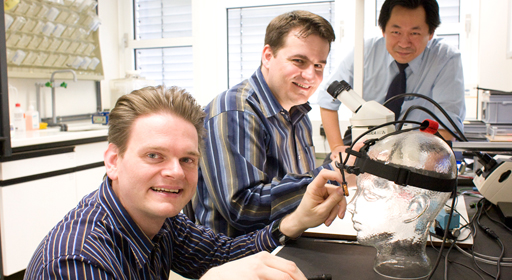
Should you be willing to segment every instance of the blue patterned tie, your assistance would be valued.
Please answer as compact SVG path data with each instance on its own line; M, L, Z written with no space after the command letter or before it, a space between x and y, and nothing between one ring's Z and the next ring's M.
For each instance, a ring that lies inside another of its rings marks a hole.
M387 100L396 95L406 93L406 79L405 70L408 66L408 64L402 64L395 61L399 69L399 73L394 78L390 85L386 96L386 100ZM401 109L404 99L405 98L400 98L386 104L386 107L393 111L395 115L395 120L399 120L398 119L400 115Z

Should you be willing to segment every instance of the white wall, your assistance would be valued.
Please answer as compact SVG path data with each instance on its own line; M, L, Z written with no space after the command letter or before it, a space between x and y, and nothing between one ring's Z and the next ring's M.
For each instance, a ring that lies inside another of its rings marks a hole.
M118 0L98 0L98 12L99 16L102 21L102 24L99 30L100 44L102 58L103 62L104 74L105 79L101 82L102 102L103 108L110 108L110 86L109 84L110 80L124 77L124 71L121 71L120 66L119 50L121 49L122 45L119 35L119 20L117 11L119 10L119 4Z
M479 60L480 71L479 72L479 87L508 91L512 91L512 59L506 59L508 15L508 6L511 1L505 0L497 1L481 1L480 31Z

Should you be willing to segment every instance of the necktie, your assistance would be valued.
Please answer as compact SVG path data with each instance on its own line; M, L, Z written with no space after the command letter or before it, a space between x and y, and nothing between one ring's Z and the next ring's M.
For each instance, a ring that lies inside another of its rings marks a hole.
M387 100L396 95L406 93L406 81L405 70L408 66L408 64L402 64L395 61L399 69L399 73L394 78L390 85L386 96L386 100ZM400 98L386 104L386 107L395 113L395 120L399 120L398 119L400 115L401 109L404 99L405 98Z

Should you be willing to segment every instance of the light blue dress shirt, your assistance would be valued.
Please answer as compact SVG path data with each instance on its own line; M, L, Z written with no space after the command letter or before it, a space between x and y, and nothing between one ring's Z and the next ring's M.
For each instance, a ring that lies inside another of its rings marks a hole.
M441 39L433 38L427 45L423 53L410 62L405 71L407 80L406 85L407 93L418 93L431 98L441 105L461 130L463 132L463 122L465 115L465 105L463 71L460 52L449 45L441 42ZM384 37L370 39L365 41L364 62L363 99L367 100L374 100L382 104L385 100L389 85L399 71L394 59L387 51ZM353 76L354 61L352 51L340 64L335 72L318 87L318 102L320 107L332 110L338 110L341 102L332 98L326 90L334 80L344 80L353 87ZM414 105L423 106L431 111L452 130L453 128L441 112L426 100L418 97L406 97L402 107L400 120L408 108ZM412 110L407 117L408 120L421 121L434 118L420 110Z

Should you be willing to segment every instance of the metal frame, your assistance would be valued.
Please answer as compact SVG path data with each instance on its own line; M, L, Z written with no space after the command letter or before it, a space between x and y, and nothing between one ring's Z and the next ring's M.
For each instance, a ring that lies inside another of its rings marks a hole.
M1 144L0 151L0 156L10 156L12 152L11 148L10 131L9 107L8 90L7 70L6 51L5 27L4 10L3 5L1 5L0 14L0 82L0 106L1 110L0 117L0 140ZM1 262L0 264L0 273L1 271Z
M8 97L7 65L6 56L6 47L5 28L4 9L4 5L0 5L1 6L0 11L0 107L1 111L0 116L0 157L9 156L12 154L10 136L9 102ZM4 280L3 266L1 242L1 235L0 237L0 280Z

